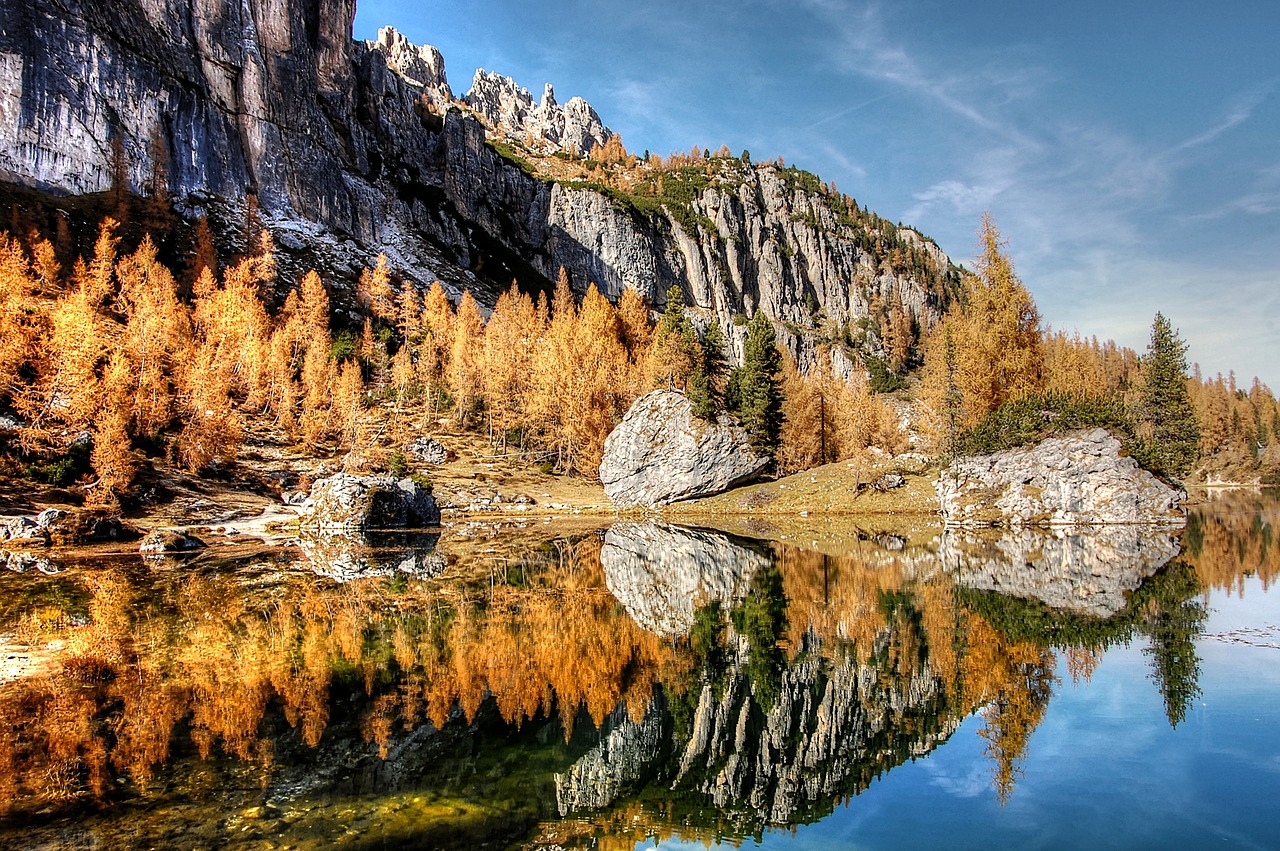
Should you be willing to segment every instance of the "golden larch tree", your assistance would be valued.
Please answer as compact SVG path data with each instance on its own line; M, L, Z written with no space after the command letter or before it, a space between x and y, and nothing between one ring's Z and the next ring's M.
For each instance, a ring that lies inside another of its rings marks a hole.
M483 387L483 343L484 321L477 302L468 289L464 294L457 310L447 374L448 387L453 398L458 422L464 426L480 400Z

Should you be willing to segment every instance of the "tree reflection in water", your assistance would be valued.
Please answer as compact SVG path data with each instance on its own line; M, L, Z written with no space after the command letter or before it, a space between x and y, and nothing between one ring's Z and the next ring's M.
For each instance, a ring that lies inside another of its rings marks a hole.
M1122 607L1107 617L1048 606L1055 588L1005 597L989 587L1001 575L984 543L981 570L940 559L936 545L868 535L840 554L662 526L662 580L686 596L657 593L641 551L614 546L599 532L521 538L503 529L487 542L441 540L430 570L408 575L390 568L338 583L319 566L274 555L232 565L75 564L60 576L5 576L0 611L11 644L32 647L32 670L0 682L0 791L17 818L58 802L163 797L192 758L233 759L254 768L267 799L282 800L304 786L307 794L455 786L489 761L517 780L479 792L524 801L504 830L521 837L539 821L568 845L601 835L751 836L769 826L812 821L862 790L879 774L944 742L967 716L979 711L996 793L1002 802L1012 794L1026 747L1058 683L1059 656L1071 678L1088 678L1106 647L1142 639L1171 724L1178 725L1199 691L1195 641L1203 629L1205 587L1238 589L1246 572L1271 582L1280 570L1276 501L1254 512L1208 513L1189 524L1179 559L1120 578ZM645 624L683 624L676 636L638 626L633 609ZM500 753L518 741L523 764L513 768ZM1091 575L1122 574L1132 566L1112 565ZM1011 566L1024 580L1035 559ZM585 811L593 817L561 821L558 814ZM424 824L398 827L420 838ZM1042 552L1021 542L1009 552Z

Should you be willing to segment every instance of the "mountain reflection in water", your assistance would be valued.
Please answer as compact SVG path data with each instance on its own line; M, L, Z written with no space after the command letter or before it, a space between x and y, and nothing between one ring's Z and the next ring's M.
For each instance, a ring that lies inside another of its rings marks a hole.
M995 536L934 531L931 538L850 533L828 552L703 529L621 522L607 530L481 527L414 541L330 540L304 542L300 555L265 553L235 563L64 559L65 573L0 575L0 625L15 659L0 679L0 782L9 811L0 824L0 843L92 838L98 843L229 846L269 838L305 848L342 843L429 847L585 846L605 839L620 847L647 837L732 838L822 818L895 766L931 752L976 712L995 797L1014 797L1020 762L1062 676L1087 681L1106 647L1145 638L1150 676L1175 727L1198 693L1206 587L1234 588L1250 573L1271 581L1280 569L1271 531L1280 512L1273 500L1256 509L1194 515L1181 538L1122 529Z

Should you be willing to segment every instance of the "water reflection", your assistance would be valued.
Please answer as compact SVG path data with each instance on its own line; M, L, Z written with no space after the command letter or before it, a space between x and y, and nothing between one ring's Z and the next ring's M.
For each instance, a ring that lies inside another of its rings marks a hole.
M693 626L695 603L729 603L744 596L755 573L770 563L768 551L714 531L686 529L661 523L640 523L623 521L614 524L605 535L600 557L608 589L641 627L663 636L686 635Z
M1101 618L1110 618L1125 608L1127 596L1160 568L1179 554L1179 539L1159 529L1128 525L1096 527L1016 528L997 531L944 529L938 551L944 569L953 574L962 587L993 591L1008 596L1039 600L1049 607Z
M1021 536L855 534L845 555L705 530L627 523L606 530L456 530L421 541L344 540L303 543L301 559L278 553L221 566L210 557L164 570L72 560L59 576L5 574L0 589L0 627L27 665L7 668L0 683L0 793L12 809L0 831L44 830L49 806L108 844L165 844L175 816L124 819L130 801L194 801L186 828L208 845L258 835L287 836L287 844L324 846L358 829L385 845L479 846L523 840L572 848L611 838L753 836L771 826L814 821L865 789L876 776L936 748L977 712L996 797L1015 795L1020 763L1061 679L1088 680L1107 646L1141 641L1171 725L1180 724L1201 686L1195 641L1205 627L1205 587L1237 588L1247 571L1271 581L1280 567L1277 504L1194 516L1182 539L1127 531ZM106 808L97 815L74 806L88 800Z
M342 582L401 574L406 577L433 578L446 568L445 557L435 552L440 535L436 533L367 532L362 530L307 530L299 537L298 544L316 574Z

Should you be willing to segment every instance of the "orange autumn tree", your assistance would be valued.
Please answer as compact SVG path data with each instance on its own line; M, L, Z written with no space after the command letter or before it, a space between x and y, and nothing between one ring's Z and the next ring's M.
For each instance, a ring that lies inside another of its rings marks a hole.
M822 346L808 375L802 374L789 352L784 351L782 361L783 420L777 462L780 473L787 474L852 457L872 446L893 453L905 450L907 442L895 412L881 397L873 393L866 378L858 373L845 380L834 375L830 350Z
M117 267L119 290L116 300L117 309L126 319L120 348L125 360L127 371L121 391L129 396L129 414L136 434L153 438L172 421L175 409L173 378L191 344L191 326L189 314L178 299L176 283L171 272L159 261L154 243L147 236L135 253L121 260Z
M528 295L520 292L514 281L511 287L500 296L485 328L483 343L483 391L491 441L501 444L505 448L512 433L519 432L522 446L524 441L524 432L532 423L528 405L533 386L534 359L538 344L545 329L535 305Z
M958 430L969 429L1002 404L1045 389L1045 356L1041 337L1040 316L1032 298L1015 273L998 230L988 215L984 215L980 236L981 255L977 262L977 273L964 278L961 298L954 302L938 327L934 329L927 342L921 392L926 427L941 445Z
M6 234L0 232L0 402L10 398L19 388L19 375L23 367L31 363L37 354L37 344L43 333L42 318L36 309L35 294L37 283L29 260L20 243ZM58 273L55 266L49 273L56 279Z
M198 470L218 460L228 461L239 448L244 426L238 403L264 402L265 353L269 324L259 293L274 276L274 262L267 256L259 255L244 259L227 271L221 285L217 285L207 267L197 282L193 316L195 330L193 352L178 375L179 397L183 426L177 438L178 456L189 469ZM269 253L269 243L260 247Z

